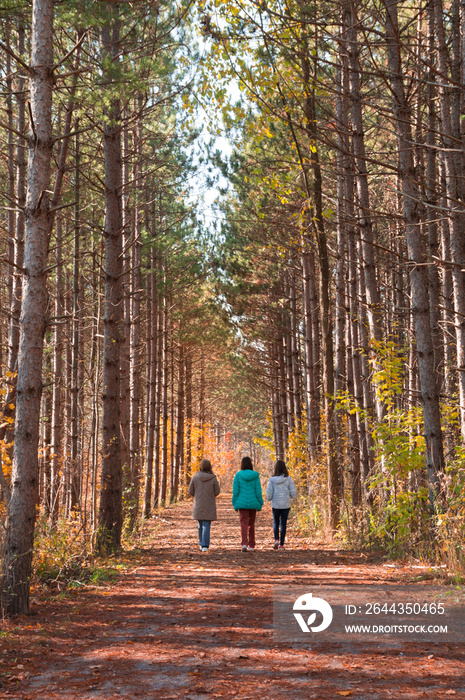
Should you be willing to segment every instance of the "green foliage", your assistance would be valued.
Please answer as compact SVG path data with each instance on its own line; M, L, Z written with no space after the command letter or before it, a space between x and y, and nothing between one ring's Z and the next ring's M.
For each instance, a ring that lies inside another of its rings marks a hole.
M292 525L299 531L302 536L314 539L322 539L326 538L327 532L327 517L321 499L316 498L316 494L309 496L299 491L297 502L291 511Z
M363 505L360 509L350 508L345 512L340 535L347 545L353 544L380 547L393 554L417 551L420 544L431 554L433 547L432 525L427 483L425 446L422 411L418 406L406 408L400 404L406 363L406 356L394 342L389 342L372 343L376 359L372 360L374 384L378 398L384 406L384 416L382 421L376 422L366 413L362 413L353 397L346 392L336 398L336 409L343 414L359 413L361 419L371 422L375 463L375 467L366 484L371 500L371 505Z
M375 353L375 359L371 361L373 369L373 378L377 396L383 403L388 411L394 407L396 398L401 395L403 386L403 376L406 359L403 355L402 349L398 345L392 341L376 341L372 338L371 345Z
M76 520L60 521L52 529L45 518L40 518L36 530L36 534L33 565L33 579L37 583L45 586L53 592L59 592L69 588L76 588L86 585L98 585L112 581L117 577L120 566L116 561L106 562L96 561L92 553L90 543L86 537L80 525Z
M116 557L112 555L105 558L96 557L92 549L91 543L77 520L61 520L52 528L45 517L41 517L37 523L33 564L33 582L56 594L65 593L66 590L79 588L85 586L101 586L115 581L119 574L128 567L132 556L137 556L140 552L139 548L144 536L144 520L133 531L124 533L123 539L125 550Z
M118 577L118 573L115 569L106 567L97 567L93 568L89 579L92 583L97 584L103 583L112 582Z
M455 453L447 466L446 471L444 487L446 494L443 510L435 516L435 533L442 559L452 571L456 572L457 580L462 581L465 575L465 556L463 545L465 538L465 445L458 445L455 449Z
M385 469L370 481L372 487L377 486L381 480L385 480L387 472L394 481L399 478L406 478L412 470L425 471L425 442L424 437L420 432L423 427L423 420L421 407L415 407L409 410L393 409L388 412L384 420L375 425L373 433L377 456Z
M33 578L53 590L62 590L69 585L75 585L80 582L89 581L92 572L91 561L88 544L83 537L81 527L77 521L60 521L55 528L51 528L45 518L40 518L36 528L33 567Z
M408 551L413 552L419 543L431 542L431 521L427 488L422 487L415 491L404 491L391 495L376 519L372 519L369 536L373 542L381 545L392 554L400 554Z
M422 410L419 406L406 408L401 405L400 399L402 392L406 362L406 355L393 342L373 344L377 358L372 364L376 391L385 408L384 420L373 424L372 432L375 452L375 470L367 483L373 499L372 506L365 505L357 509L349 509L345 512L339 536L347 546L366 546L380 548L396 556L412 554L446 563L454 571L459 572L465 569L462 543L465 536L465 447L458 445L449 460L436 513L432 513L428 490ZM449 430L457 429L459 417L457 403L453 401L442 405L443 424ZM336 409L343 413L353 413L359 411L355 401L348 393L337 397Z

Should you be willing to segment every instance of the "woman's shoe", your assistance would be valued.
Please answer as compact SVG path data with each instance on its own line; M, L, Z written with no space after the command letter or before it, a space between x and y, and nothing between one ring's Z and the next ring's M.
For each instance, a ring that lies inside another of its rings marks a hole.
M208 548L206 547L202 547L201 550L203 552L208 552Z
M273 547L273 549L277 550L279 546L279 540L275 540Z
M247 550L247 545L242 545L242 552L246 552Z
M252 547L248 546L247 549L247 551L252 551L252 552L254 551L254 547Z
M280 550L284 550L284 546L283 545L279 545L278 549Z

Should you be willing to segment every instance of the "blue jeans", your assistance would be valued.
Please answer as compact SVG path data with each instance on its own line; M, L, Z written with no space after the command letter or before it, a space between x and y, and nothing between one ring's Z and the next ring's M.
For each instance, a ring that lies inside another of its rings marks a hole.
M208 548L210 543L210 533L211 521L207 520L199 520L198 524L199 546L203 548L204 547Z
M291 508L283 509L278 509L272 508L273 518L273 527L275 540L279 540L282 547L285 540L287 525L287 519ZM281 534L280 531L280 524L281 526Z

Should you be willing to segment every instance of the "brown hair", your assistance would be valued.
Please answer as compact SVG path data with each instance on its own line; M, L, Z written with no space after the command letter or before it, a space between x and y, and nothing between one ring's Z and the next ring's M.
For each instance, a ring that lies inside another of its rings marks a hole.
M211 462L207 459L202 459L199 466L199 471L204 472L212 473L212 467Z
M252 459L248 456L244 456L241 461L241 470L253 470Z
M283 460L277 460L275 466L274 472L274 476L278 476L282 475L286 477L289 477L289 473L285 463Z

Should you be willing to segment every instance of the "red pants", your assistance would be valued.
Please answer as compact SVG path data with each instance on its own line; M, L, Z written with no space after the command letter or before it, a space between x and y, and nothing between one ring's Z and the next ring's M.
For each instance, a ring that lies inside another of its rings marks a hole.
M243 546L255 547L255 527L256 509L239 509L241 529L242 545Z

